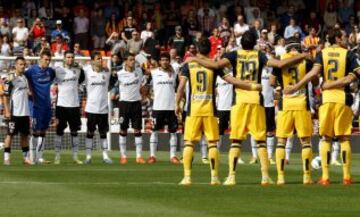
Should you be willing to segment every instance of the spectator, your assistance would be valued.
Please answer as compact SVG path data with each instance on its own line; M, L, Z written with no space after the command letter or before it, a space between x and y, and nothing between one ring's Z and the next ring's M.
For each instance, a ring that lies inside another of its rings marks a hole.
M139 33L137 31L133 31L132 34L132 38L128 41L127 45L128 49L129 52L135 54L135 55L139 53L141 51L143 44L143 42L141 38L140 37Z
M37 10L35 9L36 10L31 10L30 14L27 20L27 26L30 30L31 29L35 22L38 17Z
M31 14L33 10L36 11L36 6L34 1L30 0L24 0L26 1L22 1L22 12L23 16L27 18L30 17ZM31 24L30 25L31 27Z
M42 51L46 50L50 50L50 46L48 42L47 41L46 37L41 37L40 42L40 43L36 45L37 46L33 48L33 53L37 56L39 56Z
M317 32L315 27L311 27L310 30L309 35L304 38L303 43L304 47L308 50L313 57L314 58L315 58L318 51L320 51L320 39L317 35Z
M49 2L49 0L43 0L43 2L41 6L38 10L39 17L42 18L48 18L52 19L54 14L53 12L53 8L52 1Z
M105 45L105 39L106 41L105 33L106 21L103 15L103 13L102 9L98 9L100 10L97 10L94 17L92 17L91 28L91 35L93 42L93 48L96 49L103 49Z
M297 25L296 24L296 20L293 18L290 19L290 24L285 28L284 37L285 39L295 36L293 35L297 32L301 34L302 34L302 32L301 28Z
M62 29L68 33L69 37L68 43L69 42L70 44L70 39L73 38L73 34L72 32L74 19L70 13L70 9L66 7L63 7L62 9L62 13L60 17L60 18L62 22Z
M116 73L122 69L122 62L121 58L119 54L115 53L116 54L112 54L111 59L111 71L112 73Z
M108 37L113 33L115 32L119 34L121 33L121 30L120 25L117 19L115 14L112 14L106 24L105 30Z
M187 50L183 58L184 60L185 62L187 58L190 57L196 56L197 50L196 51L196 46L194 44L190 44L189 47L188 52Z
M68 32L66 30L62 29L62 20L57 20L56 23L56 29L51 32L51 41L55 41L56 35L57 37L60 33L62 35L63 39L69 42L70 40L70 38Z
M286 53L285 44L285 39L283 37L279 36L276 40L275 51L275 55L276 57L280 57L282 55Z
M282 30L284 30L283 28L289 25L291 19L295 19L297 22L298 16L297 18L295 7L293 5L289 5L287 12L283 14L280 18L280 22L281 24Z
M120 13L119 9L115 4L114 0L110 0L108 4L104 9L104 16L106 19L110 19L114 14L116 20L117 19L120 17Z
M25 27L24 20L25 19L21 19L23 18L17 20L17 26L13 28L12 32L13 38L14 43L13 44L14 48L21 46L23 46L23 47L27 45L27 41L29 36L29 31L27 27Z
M187 35L193 39L195 38L196 34L199 30L199 26L198 21L196 17L195 11L193 9L189 11L183 23L184 29L185 30Z
M113 32L110 36L106 41L106 44L110 46L110 49L112 54L122 52L120 53L124 53L124 51L126 47L126 43L122 40L120 40L119 35L117 32Z
M8 24L5 18L0 18L0 31L1 35L7 35L9 38L11 35L11 29Z
M65 10L69 12L70 12L70 9L66 3L65 0L58 0L60 1L54 3L57 3L54 9L54 15L56 19L62 19L63 17L63 11Z
M133 18L134 17L128 16L126 20L126 24L123 29L123 31L121 35L122 39L126 42L128 42L132 37L132 33L137 30L136 29L134 25Z
M265 51L267 46L269 43L267 36L268 32L267 29L263 29L261 32L260 37L257 41L257 46L258 50Z
M16 27L17 21L19 19L23 19L23 16L21 15L21 11L20 9L16 9L13 11L13 15L10 19L9 22L9 26L12 28Z
M6 36L0 37L0 56L10 56L12 53L10 44L8 42L8 36L4 35ZM10 63L10 61L2 60L0 60L0 72L6 71L9 67Z
M77 0L77 4L74 6L72 10L75 17L81 16L81 14L83 14L82 16L86 16L86 18L89 14L89 8L85 5L83 0Z
M141 36L139 37L143 40L144 44L148 38L151 38L154 33L153 34L152 28L152 24L151 22L147 22L146 25L146 29L141 32Z
M308 18L307 18L303 24L303 25L305 32L310 33L310 30L312 27L315 28L317 36L318 35L319 35L322 30L322 28L321 21L318 19L315 11L311 11Z
M328 29L333 28L337 22L337 17L338 17L334 7L334 4L330 1L327 6L327 8L324 14L324 18L325 28Z
M79 9L78 17L77 15L74 19L74 35L75 39L74 41L79 43L81 47L81 49L88 49L88 42L89 24L89 20L86 16L85 18L85 13L84 9Z
M55 52L59 53L57 54L62 53L66 51L69 50L69 46L68 45L63 39L63 38L61 34L58 34L55 39L55 41L51 43L51 49L52 53L57 53Z
M170 38L169 41L169 46L176 49L178 55L182 57L184 56L186 48L186 43L185 39L182 34L182 30L181 26L176 26L175 29L175 35Z
M349 21L345 26L345 30L348 35L351 33L356 25L355 18L356 17L352 15L349 17Z
M208 4L206 3L204 3L204 8L200 9L198 13L198 16L200 28L201 32L203 32L207 35L209 34L211 30L215 27L215 15L213 11L208 8Z
M223 56L225 52L225 48L220 45L217 47L216 53L214 57L214 61L219 61Z
M33 40L33 44L32 48L33 48L39 44L40 42L41 37L45 37L46 31L44 26L40 18L37 18L34 23L30 30L30 35L31 35Z
M277 25L276 23L272 23L270 26L270 31L267 36L269 41L272 45L275 45L275 39L280 35L277 32Z
M235 37L230 37L229 42L226 48L225 47L225 52L230 52L238 49L237 43Z
M225 46L227 44L232 33L228 19L225 17L223 17L222 20L221 24L218 28L219 32L219 36L222 40L223 42L223 46Z
M251 32L257 36L257 39L260 38L261 30L261 22L258 20L254 20L252 27L250 29Z
M175 27L180 24L179 22L180 18L178 12L179 11L176 7L175 1L169 1L169 8L166 9L165 11L166 11L164 15L165 19L164 21L165 23L165 27L166 31L165 32L166 38L168 38L172 35L173 35Z
M85 56L81 50L80 49L80 45L79 43L75 43L73 47L73 50L75 57L83 57Z
M223 42L223 41L219 36L219 30L216 28L213 29L213 33L212 35L209 39L209 40L211 44L211 49L209 54L209 58L212 59L215 57L217 50L217 49L219 45L222 46Z
M146 53L150 54L151 58L157 60L159 59L160 53L160 44L159 40L157 40L155 35L158 33L154 32L154 34L144 42L144 49L146 52Z
M340 23L343 23L341 24L346 25L349 21L350 16L354 16L355 15L353 9L348 5L348 1L346 0L342 0L338 2L340 3L339 4L338 15Z
M355 48L353 47L357 46L357 42L360 40L360 36L359 27L357 25L354 25L352 31L349 36L348 41L349 39L349 44L350 48Z
M246 24L243 15L238 15L237 19L237 23L234 26L234 34L236 38L236 43L238 46L240 45L241 37L244 33L245 32L249 30L249 25Z

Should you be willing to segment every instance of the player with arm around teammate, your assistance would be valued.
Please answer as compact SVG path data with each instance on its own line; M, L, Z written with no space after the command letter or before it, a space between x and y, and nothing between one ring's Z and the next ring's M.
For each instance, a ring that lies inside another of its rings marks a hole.
M236 185L235 179L237 162L240 156L241 144L246 138L249 132L255 139L257 143L257 150L260 160L262 177L261 184L266 185L273 183L269 176L269 164L266 143L266 129L265 110L263 104L263 96L259 90L247 90L235 88L235 103L232 107L231 114L231 131L230 138L232 142L229 152L229 174L223 185ZM227 66L232 66L234 70L234 74L237 79L256 85L261 83L261 71L265 65L280 68L301 60L307 55L301 55L288 59L283 60L269 59L261 52L254 49L256 42L256 37L252 32L248 31L243 34L241 41L242 49L225 54L224 58L216 62L198 58L190 58L191 61L195 61L205 67L213 69L223 68Z
M351 148L350 139L352 124L353 113L351 107L353 100L350 88L350 83L356 79L360 74L360 66L356 55L352 52L347 50L347 36L340 30L336 29L329 32L329 41L331 46L322 50L317 56L313 67L309 73L295 85L289 86L284 90L285 94L292 94L299 90L309 81L321 74L324 82L322 85L322 103L319 109L319 134L322 138L320 147L320 151L322 174L319 184L324 185L330 185L329 169L331 150L331 144L332 138L336 137L339 139L343 166L343 184L348 185L353 183L351 175Z
M216 76L220 76L226 81L239 88L250 90L261 90L261 85L238 80L233 77L229 74L224 74L222 70L212 70L201 65L196 62L190 61L181 68L181 76L179 85L176 96L176 114L181 115L182 109L180 106L180 102L183 96L186 83L188 79L190 86L189 106L185 123L185 130L184 137L185 143L183 153L184 177L179 184L182 185L191 185L191 171L194 148L194 144L200 140L203 133L204 133L208 141L208 153L210 162L211 176L211 185L219 185L220 183L218 176L219 162L219 152L217 147L217 143L219 139L219 128L216 116L215 97L215 86ZM198 58L203 60L212 61L206 56L209 54L211 47L209 40L204 38L199 41L198 48L199 51Z

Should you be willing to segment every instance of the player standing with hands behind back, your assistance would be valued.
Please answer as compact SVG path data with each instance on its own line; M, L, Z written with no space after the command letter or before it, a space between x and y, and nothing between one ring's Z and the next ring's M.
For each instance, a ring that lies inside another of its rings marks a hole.
M29 96L29 88L26 77L24 76L25 66L25 59L22 57L17 57L15 61L15 74L9 77L5 85L4 91L5 95L3 97L5 118L8 120L8 130L7 135L5 139L4 156L4 165L10 165L10 161L11 145L13 140L13 136L20 132L20 141L22 149L23 155L23 163L28 165L32 164L29 158L29 151L28 136L30 132L30 116L28 100Z

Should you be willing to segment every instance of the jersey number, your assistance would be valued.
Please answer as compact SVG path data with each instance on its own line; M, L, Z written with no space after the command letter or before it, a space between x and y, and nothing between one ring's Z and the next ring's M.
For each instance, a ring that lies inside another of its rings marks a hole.
M299 80L298 75L298 68L289 68L288 71L289 75L290 73L292 77L292 81L295 83L290 84L290 85L298 83Z
M205 71L198 71L196 75L197 85L197 91L200 92L204 92L206 91L208 87L208 84L207 79L208 81L207 75Z
M257 75L256 64L254 61L240 61L241 66L242 64L241 71L241 79L244 80L249 80L253 81L256 80Z
M337 80L337 77L332 74L336 73L338 70L338 60L330 59L332 60L328 60L328 80Z

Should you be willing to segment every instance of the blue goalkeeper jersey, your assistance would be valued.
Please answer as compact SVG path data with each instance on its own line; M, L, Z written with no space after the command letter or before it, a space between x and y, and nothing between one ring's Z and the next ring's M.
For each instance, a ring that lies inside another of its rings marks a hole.
M40 66L36 64L37 65L32 65L29 69L25 71L25 75L29 82L29 84L32 95L30 98L30 105L32 108L33 112L36 111L51 111L51 105L50 88L52 83L55 78L55 71L51 68L49 67L44 69L40 68Z

